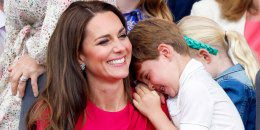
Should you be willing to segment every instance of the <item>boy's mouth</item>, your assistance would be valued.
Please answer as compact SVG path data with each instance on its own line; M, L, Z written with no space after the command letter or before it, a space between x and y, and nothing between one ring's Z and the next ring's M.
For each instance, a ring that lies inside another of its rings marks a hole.
M165 91L165 87L163 86L161 86L159 91L162 93L166 92Z

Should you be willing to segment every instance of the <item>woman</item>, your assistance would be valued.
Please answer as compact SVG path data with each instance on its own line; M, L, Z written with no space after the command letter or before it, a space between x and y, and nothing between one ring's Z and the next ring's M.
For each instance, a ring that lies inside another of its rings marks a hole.
M127 31L129 32L134 25L139 21L146 18L153 17L157 17L162 18L167 20L171 20L172 18L167 6L164 1L165 0L140 0L142 1L136 0L102 0L108 2L116 6L120 9L120 11L124 13L124 16L127 21ZM58 19L63 11L72 3L79 0L49 0L49 1L45 18L44 27L45 25L44 31L42 31L43 35L42 36L45 41L46 42L49 38L56 25ZM20 87L18 88L20 97L21 96L22 98L24 94L23 95L24 89L26 92L25 97L23 98L21 111L20 122L19 127L20 129L25 128L24 123L25 116L23 116L27 113L28 109L27 109L33 102L35 98L32 93L33 91L37 97L38 91L37 93L38 89L32 89L31 91L31 88L37 88L35 84L36 81L30 80L28 80L27 83L29 83L26 88L26 90L25 87ZM46 74L45 76L41 76L38 83L40 90L45 86ZM45 57L45 53L41 55ZM28 81L32 81L32 85ZM18 70L22 72L22 69ZM24 62L22 63L26 65ZM11 73L15 73L17 72L13 72ZM15 91L12 92L15 93Z
M0 128L5 129L12 128L16 129L18 127L21 105L21 100L11 95L18 95L18 97L23 98L26 85L26 83L30 83L33 91L33 96L36 97L39 95L37 81L39 76L46 71L45 67L46 63L46 51L49 39L56 25L58 19L63 11L72 3L79 0L50 0L46 1L38 0L31 1L25 0L20 1L10 0L5 2L5 5L7 17L6 27L7 31L6 50L0 58ZM118 3L122 2L129 7L129 3L134 6L133 10L142 8L143 12L137 14L143 14L139 16L153 16L151 17L163 16L169 13L163 0L157 1L151 0L135 1L133 4L131 0L126 1L120 0L101 0L111 3L121 9L125 8ZM129 19L129 23L143 19L144 17L136 20L137 16L134 12L130 15L124 16ZM157 5L155 6L147 6L148 5ZM26 82L30 78L30 82Z
M27 129L33 129L36 127L41 129L45 128L62 129L107 129L148 129L152 128L149 122L137 111L133 107L131 103L131 92L128 75L129 71L129 66L131 59L132 46L127 36L126 24L124 18L116 8L106 3L98 1L93 1L89 2L75 2L70 5L61 16L54 31L49 43L47 55L47 84L46 88L41 95L33 105L30 110L27 117ZM37 121L37 126L34 125Z

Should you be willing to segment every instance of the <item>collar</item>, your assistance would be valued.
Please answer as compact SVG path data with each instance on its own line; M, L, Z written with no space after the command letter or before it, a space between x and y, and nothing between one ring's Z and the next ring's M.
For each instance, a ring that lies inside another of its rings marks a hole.
M239 64L234 65L223 72L218 76L214 79L216 80L224 76L235 72L242 71L244 70L244 68L241 64L237 63Z
M202 63L194 59L191 59L185 67L180 77L179 82L180 84L178 85L183 86L187 79L188 80L189 78L193 73L198 71L199 70L203 69L204 67Z
M5 20L6 18L4 13L0 10L0 28L4 27L5 25Z

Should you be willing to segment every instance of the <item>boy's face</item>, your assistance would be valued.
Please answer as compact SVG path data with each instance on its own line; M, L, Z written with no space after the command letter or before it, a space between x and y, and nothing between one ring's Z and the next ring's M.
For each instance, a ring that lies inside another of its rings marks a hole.
M172 97L173 97L178 93L179 87L179 76L177 64L172 61L169 61L166 56L161 55L156 59L152 60L148 60L144 61L141 65L141 67L137 74L137 79L142 82L146 84L149 88L149 89L154 90L154 89L159 92L166 94Z

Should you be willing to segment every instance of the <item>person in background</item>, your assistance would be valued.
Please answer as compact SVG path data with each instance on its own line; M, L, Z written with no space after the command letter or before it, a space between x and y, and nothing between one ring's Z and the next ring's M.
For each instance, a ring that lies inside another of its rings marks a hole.
M27 129L109 129L135 129L140 130L153 129L148 120L132 106L132 91L130 87L129 71L129 67L131 59L132 46L127 36L127 26L124 18L120 11L115 7L107 3L99 1L91 1L87 2L79 1L71 4L62 14L52 35L48 46L47 57L47 86L31 108L27 116Z
M128 33L134 26L134 25L138 23L138 21L154 17L164 19L171 21L173 20L172 14L167 6L167 4L165 0L117 0L117 6L119 9L123 14L127 22L128 28Z
M147 117L158 130L173 130L177 129L184 130L190 130L194 129L201 130L219 130L223 129L232 130L245 130L240 116L233 103L217 82L213 80L209 73L205 69L202 63L190 57L189 48L177 26L172 22L154 18L141 21L130 31L129 38L132 44L133 50L131 66L131 70L134 79L146 84L148 88L142 86L136 88L136 93L132 94L134 98L133 102L137 109ZM170 115L173 123L171 123L160 108L160 99L156 92L149 90L155 90L161 93L168 95L167 104ZM188 44L193 42L187 41Z
M254 86L255 86L255 78L256 74L259 69L258 61L251 50L243 36L239 33L235 31L223 30L217 23L210 19L204 17L196 16L186 16L177 24L180 29L181 33L185 36L190 37L186 40L190 40L195 43L204 43L209 46L219 51L217 53L213 53L205 47L206 48L198 48L198 46L190 46L190 52L192 57L202 62L206 69L225 91L228 95L235 105L243 121L246 130L255 130L256 106L256 98Z
M5 28L5 19L4 8L3 4L4 6L4 0L0 0L0 55L1 57L1 53L4 51L5 41L5 37L6 33ZM0 72L0 78L2 74Z
M258 57L258 61L260 62L260 36L259 38L260 32L260 1L258 0L206 0L202 0L200 1L195 3L192 8L191 13L191 15L200 16L206 17L212 19L220 25L223 29L228 30L235 30L239 32L244 35L247 42L251 49L255 51Z
M191 10L192 6L195 2L200 1L198 0L184 0L186 1L180 0L168 0L168 4L167 2L169 8L171 11L174 18L174 22L176 23L181 19L186 16L190 15Z

